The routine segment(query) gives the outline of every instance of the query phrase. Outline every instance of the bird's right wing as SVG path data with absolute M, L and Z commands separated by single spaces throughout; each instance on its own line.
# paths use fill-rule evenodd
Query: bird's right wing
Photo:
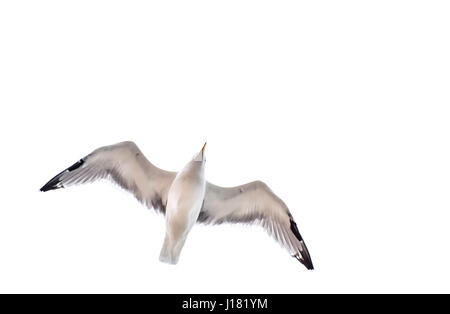
M 39 190 L 44 192 L 50 190 L 67 187 L 72 185 L 95 181 L 99 179 L 110 179 L 126 190 L 130 192 L 140 201 L 150 208 L 152 207 L 165 213 L 165 207 L 167 203 L 167 195 L 171 184 L 175 177 L 176 173 L 163 170 L 158 168 L 149 162 L 136 145 L 132 142 L 122 142 L 117 144 L 99 148 L 77 162 L 54 177 Z
M 208 182 L 206 186 L 205 199 L 197 222 L 206 223 L 217 224 L 225 222 L 236 223 L 259 224 L 282 246 L 288 250 L 290 254 L 306 266 L 307 269 L 313 269 L 312 261 L 305 243 L 299 232 L 296 224 L 292 216 L 284 202 L 272 192 L 270 188 L 264 183 L 260 181 L 257 181 L 234 187 L 227 188 L 214 185 Z

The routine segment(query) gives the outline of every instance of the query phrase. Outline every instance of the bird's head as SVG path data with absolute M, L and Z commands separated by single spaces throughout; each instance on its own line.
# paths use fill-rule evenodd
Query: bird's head
M 205 156 L 205 152 L 206 142 L 205 142 L 202 148 L 198 153 L 194 155 L 192 160 L 195 161 L 201 162 L 205 162 L 206 160 Z

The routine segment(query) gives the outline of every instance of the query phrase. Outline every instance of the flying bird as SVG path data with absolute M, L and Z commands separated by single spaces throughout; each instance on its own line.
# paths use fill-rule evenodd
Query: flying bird
M 234 223 L 259 224 L 283 247 L 296 259 L 308 269 L 312 270 L 313 266 L 309 252 L 293 218 L 288 208 L 282 200 L 274 194 L 270 188 L 263 182 L 257 181 L 234 187 L 221 187 L 206 181 L 204 200 L 196 222 L 207 224 Z M 165 214 L 168 207 L 169 191 L 178 173 L 160 169 L 147 160 L 135 143 L 128 141 L 99 148 L 55 176 L 40 189 L 42 192 L 67 187 L 76 184 L 91 182 L 101 179 L 109 179 L 130 192 L 141 202 L 148 207 Z
M 179 256 L 189 232 L 198 219 L 204 198 L 205 192 L 205 150 L 206 142 L 200 152 L 194 156 L 190 162 L 177 174 L 168 192 L 168 199 L 166 209 L 166 233 L 163 246 L 160 255 L 160 261 L 172 264 L 177 264 Z

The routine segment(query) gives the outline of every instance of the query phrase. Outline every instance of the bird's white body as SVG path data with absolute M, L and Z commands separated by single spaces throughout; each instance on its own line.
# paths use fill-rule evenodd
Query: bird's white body
M 200 161 L 193 158 L 176 176 L 168 192 L 168 200 L 166 210 L 166 233 L 163 246 L 160 255 L 160 261 L 176 265 L 188 234 L 198 218 L 204 200 L 206 183 L 205 180 L 204 167 L 205 163 L 202 157 Z

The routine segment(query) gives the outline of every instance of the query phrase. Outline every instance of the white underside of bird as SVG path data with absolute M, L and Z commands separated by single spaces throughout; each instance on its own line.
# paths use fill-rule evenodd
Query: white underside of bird
M 205 177 L 204 172 L 205 164 L 204 151 L 205 145 L 196 157 L 194 157 L 176 176 L 168 192 L 168 200 L 166 210 L 166 232 L 164 241 L 160 256 L 160 261 L 171 264 L 177 264 L 179 259 L 180 254 L 189 232 L 197 221 L 203 203 L 205 192 Z

